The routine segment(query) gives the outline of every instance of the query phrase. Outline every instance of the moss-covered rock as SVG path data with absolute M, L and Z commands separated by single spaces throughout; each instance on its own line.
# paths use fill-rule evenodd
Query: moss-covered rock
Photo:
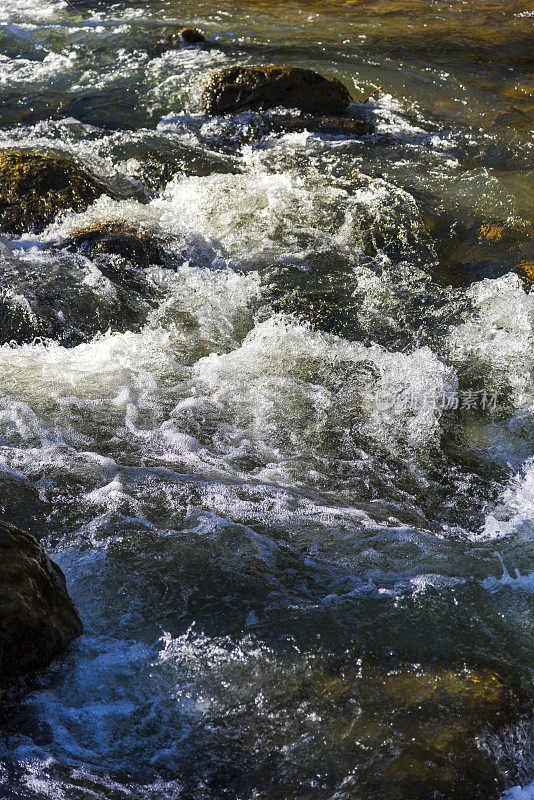
M 71 209 L 77 212 L 83 211 L 98 197 L 108 190 L 103 183 L 92 175 L 73 159 L 69 156 L 26 150 L 6 149 L 0 151 L 0 231 L 15 234 L 27 231 L 37 231 L 42 229 L 53 220 L 58 212 L 63 209 Z
M 334 115 L 344 115 L 352 98 L 347 88 L 336 78 L 323 76 L 312 70 L 286 66 L 235 66 L 219 70 L 210 77 L 202 93 L 202 106 L 209 115 L 222 115 L 246 110 L 263 111 L 280 107 L 298 109 L 305 114 Z
M 29 534 L 12 526 L 0 521 L 0 689 L 6 688 L 18 679 L 34 671 L 45 667 L 75 638 L 82 632 L 81 621 L 68 595 L 64 576 L 58 566 L 51 561 L 40 544 Z

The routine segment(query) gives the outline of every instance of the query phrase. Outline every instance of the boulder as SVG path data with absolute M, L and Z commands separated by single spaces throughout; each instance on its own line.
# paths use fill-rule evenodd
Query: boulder
M 101 254 L 116 255 L 140 268 L 163 264 L 165 259 L 165 251 L 161 244 L 155 238 L 120 223 L 112 223 L 110 224 L 102 224 L 77 231 L 60 243 L 61 249 L 73 252 L 79 252 L 93 259 Z
M 75 254 L 60 251 L 52 253 L 44 251 L 38 258 L 27 258 L 23 252 L 0 263 L 0 344 L 11 343 L 21 344 L 31 342 L 37 338 L 58 341 L 64 346 L 74 346 L 109 330 L 121 332 L 140 329 L 145 323 L 154 302 L 154 287 L 143 271 L 131 266 L 122 256 L 102 254 L 91 263 Z
M 74 639 L 82 633 L 82 623 L 68 595 L 64 576 L 59 567 L 50 560 L 41 545 L 29 534 L 0 520 L 0 689 L 5 688 L 20 678 L 46 666 Z
M 193 28 L 184 27 L 184 28 L 180 30 L 176 36 L 177 39 L 185 44 L 198 44 L 207 42 L 204 36 L 200 31 Z
M 336 78 L 323 76 L 312 70 L 286 66 L 235 66 L 219 70 L 210 77 L 202 92 L 202 108 L 210 115 L 223 115 L 247 110 L 256 111 L 264 111 L 279 107 L 299 109 L 302 113 L 314 115 L 344 115 L 352 99 L 347 88 Z
M 27 150 L 7 149 L 0 151 L 0 231 L 8 233 L 17 234 L 27 231 L 39 231 L 52 221 L 61 209 L 71 209 L 77 212 L 83 211 L 98 197 L 108 191 L 104 184 L 87 171 L 72 158 L 68 156 Z

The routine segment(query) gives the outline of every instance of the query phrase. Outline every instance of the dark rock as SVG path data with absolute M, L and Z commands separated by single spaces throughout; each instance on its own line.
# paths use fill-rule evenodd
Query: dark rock
M 60 569 L 49 559 L 41 545 L 29 534 L 12 526 L 0 521 L 0 688 L 5 688 L 21 677 L 45 667 L 74 639 L 82 633 L 82 623 L 68 595 L 64 576 Z
M 169 50 L 177 49 L 184 45 L 208 45 L 207 40 L 201 32 L 193 28 L 184 27 L 178 32 L 170 35 L 156 42 L 155 46 L 152 51 L 153 54 L 158 56 Z
M 102 194 L 108 191 L 104 184 L 88 172 L 70 156 L 22 150 L 7 149 L 0 151 L 0 230 L 9 233 L 19 233 L 30 230 L 39 231 L 53 220 L 58 212 L 63 209 L 72 209 L 77 212 L 83 211 Z
M 59 253 L 44 253 L 39 260 L 27 259 L 23 256 L 7 259 L 0 267 L 0 344 L 11 342 L 21 344 L 33 341 L 37 338 L 57 340 L 64 346 L 74 346 L 108 330 L 118 331 L 139 330 L 143 325 L 151 308 L 152 285 L 142 271 L 131 267 L 119 256 L 101 254 L 92 266 L 75 254 Z M 99 281 L 97 269 L 103 274 Z
M 178 173 L 185 175 L 202 177 L 216 173 L 236 173 L 240 171 L 239 165 L 233 157 L 209 151 L 205 148 L 179 142 L 177 138 L 155 133 L 143 132 L 141 140 L 130 139 L 118 143 L 111 148 L 111 156 L 116 161 L 134 159 L 139 162 L 139 172 L 136 176 L 151 192 L 157 192 L 164 186 Z
M 305 131 L 347 138 L 357 138 L 372 133 L 374 129 L 373 122 L 364 118 L 356 118 L 344 116 L 298 115 L 291 115 L 266 113 L 248 111 L 226 116 L 217 120 L 217 139 L 230 146 L 259 142 L 264 138 L 273 134 L 281 134 Z
M 112 224 L 108 225 L 99 225 L 76 232 L 59 244 L 62 249 L 72 252 L 79 252 L 93 259 L 99 255 L 106 254 L 119 256 L 139 268 L 143 268 L 164 263 L 166 253 L 162 245 L 154 238 L 121 224 Z
M 332 116 L 304 115 L 292 117 L 288 116 L 278 116 L 272 115 L 269 119 L 268 124 L 272 131 L 288 132 L 299 132 L 305 130 L 332 135 L 358 137 L 372 133 L 374 129 L 372 122 L 364 119 L 360 119 L 344 116 Z
M 177 35 L 178 39 L 187 44 L 197 44 L 206 42 L 204 35 L 196 29 L 184 27 L 185 28 L 181 29 Z
M 152 266 L 164 266 L 168 254 L 161 243 L 154 237 L 117 223 L 118 224 L 99 225 L 76 232 L 62 242 L 52 244 L 50 249 L 61 249 L 73 253 L 78 252 L 92 259 L 100 272 L 117 286 L 136 293 L 142 298 L 150 300 L 154 298 L 154 291 L 142 269 Z
M 202 106 L 209 115 L 222 115 L 246 110 L 263 111 L 280 107 L 295 108 L 306 114 L 335 115 L 343 115 L 347 111 L 351 98 L 349 91 L 340 81 L 332 77 L 325 77 L 311 70 L 287 66 L 234 66 L 217 71 L 210 77 L 202 93 Z

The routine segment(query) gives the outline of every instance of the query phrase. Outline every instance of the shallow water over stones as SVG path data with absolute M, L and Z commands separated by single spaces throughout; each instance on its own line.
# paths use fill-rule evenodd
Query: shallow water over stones
M 0 795 L 11 800 L 174 800 L 333 799 L 523 800 L 532 796 L 534 430 L 534 347 L 531 8 L 525 0 L 504 3 L 408 0 L 210 3 L 82 0 L 5 0 L 0 11 L 0 148 L 65 154 L 107 188 L 86 207 L 64 208 L 41 229 L 1 234 L 0 261 L 0 515 L 42 539 L 62 569 L 85 626 L 84 635 L 29 688 L 0 705 Z M 354 100 L 339 127 L 284 109 L 209 117 L 201 111 L 202 90 L 214 70 L 272 63 L 313 69 L 342 81 Z M 201 30 L 208 42 L 183 41 L 183 27 Z

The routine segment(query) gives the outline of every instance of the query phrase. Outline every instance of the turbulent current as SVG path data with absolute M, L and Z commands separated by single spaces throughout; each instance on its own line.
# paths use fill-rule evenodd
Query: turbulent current
M 0 797 L 10 800 L 484 800 L 534 798 L 534 292 L 533 182 L 532 5 L 521 0 L 424 0 L 176 2 L 172 0 L 3 0 L 0 10 L 0 148 L 26 147 L 71 154 L 111 188 L 83 212 L 64 211 L 41 234 L 3 235 L 0 246 L 0 290 L 4 301 L 24 308 L 46 283 L 62 336 L 0 346 L 0 510 L 3 518 L 39 536 L 63 572 L 84 624 L 84 635 L 22 692 L 6 698 L 0 707 Z M 258 113 L 208 119 L 199 108 L 200 87 L 213 70 L 229 65 L 273 63 L 310 67 L 344 81 L 356 102 L 372 95 L 363 108 L 375 131 L 360 138 L 310 132 L 269 133 Z M 143 323 L 81 337 L 75 323 L 80 308 L 111 303 L 117 290 L 91 254 L 57 249 L 73 232 L 102 223 L 121 223 L 163 243 L 168 262 L 138 270 L 151 295 L 141 302 Z M 165 38 L 186 24 L 202 29 L 210 46 L 161 46 Z

